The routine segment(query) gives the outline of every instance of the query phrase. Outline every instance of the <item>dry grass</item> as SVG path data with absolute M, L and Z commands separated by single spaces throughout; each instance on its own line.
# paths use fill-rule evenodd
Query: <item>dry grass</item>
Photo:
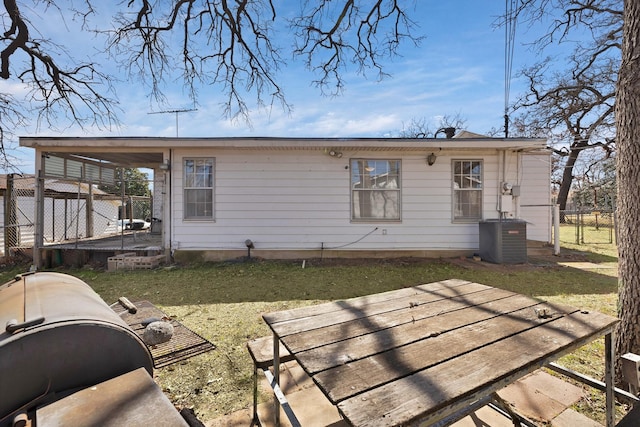
M 218 349 L 156 371 L 156 379 L 177 407 L 192 407 L 200 419 L 206 421 L 250 406 L 252 365 L 245 347 L 247 340 L 270 333 L 261 318 L 262 313 L 332 300 L 337 300 L 451 278 L 466 279 L 553 301 L 615 315 L 617 284 L 615 276 L 596 271 L 585 271 L 559 266 L 554 258 L 523 266 L 500 266 L 464 260 L 410 260 L 327 262 L 307 261 L 304 269 L 300 262 L 272 262 L 220 263 L 162 268 L 157 270 L 108 273 L 87 269 L 67 271 L 91 285 L 108 304 L 124 295 L 133 301 L 145 299 L 157 305 L 170 315 L 215 344 Z M 598 378 L 602 377 L 603 343 L 597 342 L 560 361 L 565 365 Z M 601 418 L 601 402 L 589 403 L 584 411 L 594 418 Z M 0 275 L 6 279 L 17 272 L 5 269 Z

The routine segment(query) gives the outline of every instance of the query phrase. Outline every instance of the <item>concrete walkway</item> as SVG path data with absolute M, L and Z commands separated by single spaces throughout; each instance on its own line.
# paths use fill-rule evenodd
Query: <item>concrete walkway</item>
M 582 389 L 545 372 L 540 370 L 523 378 L 517 382 L 501 390 L 498 394 L 517 412 L 537 424 L 555 427 L 602 427 L 602 425 L 571 409 L 571 406 L 582 398 L 585 393 Z M 303 427 L 348 427 L 347 423 L 342 420 L 336 408 L 331 404 L 299 366 L 295 361 L 284 364 L 281 373 L 281 386 L 292 408 Z M 513 427 L 513 423 L 506 417 L 489 407 L 485 407 L 451 425 L 455 427 Z M 251 410 L 249 408 L 206 423 L 206 427 L 232 427 L 249 426 L 251 422 Z M 273 427 L 273 405 L 270 401 L 259 405 L 258 412 L 263 427 Z M 265 396 L 271 391 L 264 378 L 261 386 Z M 285 415 L 281 412 L 281 426 L 291 427 Z

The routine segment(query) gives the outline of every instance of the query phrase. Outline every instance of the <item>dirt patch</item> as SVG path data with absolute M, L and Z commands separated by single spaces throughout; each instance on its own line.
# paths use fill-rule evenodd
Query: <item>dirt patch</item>
M 367 258 L 335 258 L 296 260 L 289 261 L 295 265 L 330 267 L 351 266 L 416 266 L 434 264 L 452 264 L 465 269 L 475 269 L 501 271 L 507 272 L 512 271 L 527 271 L 534 270 L 544 267 L 561 267 L 560 262 L 585 262 L 588 258 L 588 254 L 575 251 L 564 250 L 561 255 L 555 256 L 548 250 L 528 257 L 528 262 L 519 264 L 497 264 L 483 261 L 476 257 L 434 258 L 403 257 L 379 259 Z
M 300 265 L 304 262 L 305 266 L 321 266 L 326 267 L 349 266 L 412 266 L 446 262 L 446 259 L 409 257 L 408 257 L 400 257 L 396 258 L 327 258 L 321 259 L 319 258 L 293 261 L 292 263 Z

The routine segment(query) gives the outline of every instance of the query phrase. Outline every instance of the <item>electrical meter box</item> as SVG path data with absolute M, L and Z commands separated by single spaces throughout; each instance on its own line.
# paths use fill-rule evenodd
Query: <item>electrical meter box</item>
M 482 260 L 499 264 L 518 264 L 527 262 L 527 250 L 526 221 L 515 219 L 492 219 L 479 222 L 479 254 Z

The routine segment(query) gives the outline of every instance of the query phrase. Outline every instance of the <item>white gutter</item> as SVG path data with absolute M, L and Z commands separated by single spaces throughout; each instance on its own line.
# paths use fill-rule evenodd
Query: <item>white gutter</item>
M 146 137 L 19 137 L 20 146 L 52 150 L 65 148 L 74 149 L 82 148 L 81 152 L 104 152 L 116 149 L 128 151 L 138 149 L 177 148 L 251 149 L 302 150 L 333 149 L 342 150 L 363 149 L 393 151 L 413 151 L 454 149 L 459 150 L 476 149 L 515 150 L 537 150 L 546 148 L 546 139 L 520 139 L 486 138 L 453 139 L 439 138 L 422 139 L 380 138 L 247 138 L 240 137 L 226 138 L 168 138 Z

